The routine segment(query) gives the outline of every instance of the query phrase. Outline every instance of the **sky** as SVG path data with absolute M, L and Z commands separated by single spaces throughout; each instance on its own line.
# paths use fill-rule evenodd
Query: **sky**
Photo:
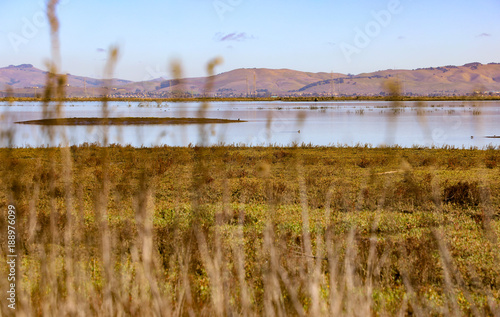
M 102 78 L 110 47 L 119 47 L 119 58 L 114 77 L 137 81 L 172 77 L 170 64 L 175 60 L 181 63 L 184 77 L 206 76 L 208 61 L 221 56 L 224 62 L 216 68 L 217 74 L 239 68 L 284 68 L 312 72 L 328 72 L 357 74 L 387 69 L 410 69 L 435 66 L 460 65 L 471 62 L 500 62 L 500 0 L 494 0 L 275 0 L 61 0 L 57 10 L 60 23 L 61 72 L 98 78 Z M 51 57 L 49 30 L 46 17 L 45 0 L 0 0 L 0 67 L 28 63 L 44 70 Z

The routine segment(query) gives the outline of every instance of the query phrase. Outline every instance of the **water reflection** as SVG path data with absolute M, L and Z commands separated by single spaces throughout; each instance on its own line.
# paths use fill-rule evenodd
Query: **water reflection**
M 278 102 L 243 102 L 231 103 L 213 102 L 205 112 L 207 118 L 241 119 L 249 122 L 211 125 L 202 130 L 208 144 L 226 143 L 231 144 L 264 145 L 271 144 L 288 145 L 294 143 L 310 143 L 314 145 L 345 145 L 368 144 L 375 146 L 397 144 L 404 147 L 417 146 L 438 146 L 449 145 L 457 147 L 483 147 L 489 144 L 500 145 L 500 139 L 488 138 L 484 136 L 500 135 L 500 101 L 466 102 L 459 101 L 445 102 L 404 102 L 402 107 L 395 110 L 389 102 Z M 83 126 L 55 127 L 56 137 L 52 143 L 45 139 L 40 126 L 14 124 L 18 121 L 42 119 L 41 103 L 21 102 L 12 104 L 0 103 L 2 131 L 13 131 L 13 146 L 51 146 L 63 144 L 61 135 L 65 134 L 70 145 L 77 144 L 103 141 L 103 128 Z M 161 145 L 182 146 L 200 143 L 199 125 L 148 126 L 113 126 L 108 129 L 110 143 L 129 144 L 136 147 Z M 110 117 L 130 116 L 135 117 L 198 117 L 200 103 L 109 102 Z M 100 117 L 102 105 L 98 102 L 71 102 L 65 104 L 63 111 L 65 117 Z M 0 140 L 0 147 L 9 146 L 5 137 Z

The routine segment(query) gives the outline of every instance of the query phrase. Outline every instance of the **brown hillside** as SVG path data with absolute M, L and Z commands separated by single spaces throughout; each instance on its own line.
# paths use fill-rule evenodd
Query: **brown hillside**
M 213 86 L 208 92 L 207 87 L 208 77 L 187 78 L 180 80 L 166 80 L 161 78 L 142 82 L 134 82 L 117 79 L 113 81 L 113 93 L 120 96 L 126 96 L 132 94 L 154 96 L 168 96 L 173 92 L 188 92 L 194 95 L 202 95 L 236 97 L 251 95 L 311 95 L 378 95 L 384 93 L 384 83 L 388 80 L 395 80 L 401 83 L 402 91 L 408 95 L 466 95 L 478 90 L 483 92 L 500 91 L 500 64 L 496 63 L 485 64 L 475 63 L 471 63 L 460 66 L 452 66 L 434 67 L 411 70 L 384 70 L 371 73 L 364 73 L 356 75 L 348 75 L 337 73 L 316 73 L 304 72 L 287 69 L 268 69 L 264 68 L 238 69 L 218 74 L 211 78 Z M 8 86 L 23 94 L 28 94 L 32 91 L 34 86 L 42 87 L 45 81 L 46 73 L 28 64 L 0 68 L 0 84 L 4 89 Z M 100 87 L 104 84 L 102 80 L 68 75 L 68 94 L 75 96 L 90 95 L 89 89 Z M 86 85 L 87 89 L 81 89 Z

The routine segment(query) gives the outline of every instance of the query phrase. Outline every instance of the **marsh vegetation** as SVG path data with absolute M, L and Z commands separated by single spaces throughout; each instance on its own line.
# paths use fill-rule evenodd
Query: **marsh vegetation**
M 7 206 L 15 206 L 17 213 L 17 315 L 78 316 L 203 316 L 260 315 L 361 316 L 414 315 L 419 316 L 500 315 L 500 153 L 498 148 L 460 150 L 452 148 L 344 147 L 289 146 L 249 147 L 240 146 L 136 147 L 110 144 L 104 128 L 101 145 L 93 144 L 39 148 L 0 148 L 0 227 L 7 228 Z M 52 34 L 53 59 L 43 100 L 44 120 L 61 116 L 61 103 L 51 100 L 64 100 L 64 75 L 58 75 L 58 22 L 55 12 L 56 1 L 49 1 L 48 11 Z M 392 101 L 388 123 L 401 111 L 397 86 L 387 85 Z M 110 79 L 119 50 L 112 47 L 105 72 Z M 1 235 L 0 260 L 7 263 L 7 235 Z M 109 124 L 109 99 L 102 99 L 102 117 Z M 56 137 L 53 127 L 46 124 L 41 132 L 49 139 Z M 0 135 L 12 145 L 13 132 L 7 130 Z M 199 110 L 200 118 L 206 113 L 209 104 L 204 99 Z M 5 295 L 9 286 L 6 278 L 1 278 L 0 288 Z M 174 78 L 181 78 L 180 65 L 173 65 Z M 199 133 L 202 140 L 210 132 L 200 124 Z M 218 60 L 209 62 L 208 74 L 212 75 Z M 5 305 L 1 305 L 1 315 L 13 314 Z M 3 264 L 1 276 L 7 276 L 8 268 Z
M 233 314 L 252 315 L 270 314 L 351 315 L 412 313 L 417 315 L 498 314 L 499 286 L 500 180 L 498 170 L 499 150 L 478 151 L 436 149 L 279 147 L 253 148 L 225 147 L 158 148 L 100 147 L 90 144 L 65 148 L 29 149 L 2 149 L 0 209 L 7 210 L 8 203 L 16 203 L 19 221 L 20 279 L 20 311 L 27 314 L 140 315 L 229 315 Z

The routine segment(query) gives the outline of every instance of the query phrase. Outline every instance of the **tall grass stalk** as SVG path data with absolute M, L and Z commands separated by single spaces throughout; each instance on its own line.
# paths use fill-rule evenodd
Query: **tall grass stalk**
M 104 128 L 102 143 L 70 146 L 64 132 L 49 126 L 43 131 L 49 140 L 62 140 L 60 148 L 1 148 L 0 226 L 6 228 L 6 206 L 15 205 L 18 212 L 17 316 L 197 316 L 268 315 L 330 316 L 443 315 L 499 316 L 500 202 L 499 149 L 476 150 L 401 148 L 393 145 L 382 148 L 358 147 L 315 147 L 311 145 L 280 147 L 208 146 L 209 128 L 200 124 L 199 145 L 188 147 L 133 148 L 109 143 L 108 131 Z M 57 0 L 48 3 L 52 51 L 43 103 L 44 118 L 63 115 L 62 110 L 64 95 L 65 77 L 60 75 L 59 24 L 56 14 Z M 401 98 L 397 84 L 392 83 L 386 88 L 394 101 L 387 128 L 389 146 L 393 138 Z M 112 78 L 118 57 L 118 48 L 111 48 L 104 78 Z M 182 67 L 175 61 L 172 66 L 173 78 L 182 79 Z M 207 64 L 210 79 L 221 60 L 215 59 Z M 203 99 L 197 116 L 204 117 L 210 104 Z M 109 117 L 108 97 L 103 97 L 102 117 Z M 6 278 L 1 278 L 0 288 L 3 292 L 9 287 Z M 14 315 L 5 304 L 0 309 L 2 315 Z M 12 145 L 13 134 L 7 131 L 1 134 Z M 207 93 L 213 92 L 214 83 L 209 79 L 205 89 Z M 2 247 L 0 257 L 4 264 L 8 251 Z M 424 130 L 429 129 L 423 116 L 420 122 Z M 273 118 L 269 116 L 267 125 L 269 134 Z M 298 129 L 306 116 L 300 113 Z M 7 245 L 4 234 L 0 239 L 1 246 Z

